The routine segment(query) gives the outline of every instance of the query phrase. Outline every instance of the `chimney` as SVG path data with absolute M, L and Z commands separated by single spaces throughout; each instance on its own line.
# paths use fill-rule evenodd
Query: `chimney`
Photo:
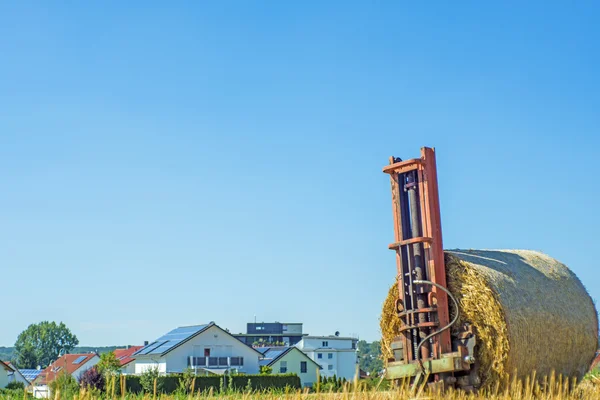
M 144 341 L 144 346 L 146 346 L 150 343 L 148 341 Z

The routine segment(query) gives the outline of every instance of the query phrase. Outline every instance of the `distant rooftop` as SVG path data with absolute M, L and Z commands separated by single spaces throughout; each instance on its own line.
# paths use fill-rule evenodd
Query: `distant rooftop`
M 358 338 L 352 337 L 347 337 L 332 335 L 325 336 L 317 335 L 308 335 L 303 338 L 310 339 L 329 339 L 348 340 L 358 340 Z
M 19 369 L 19 371 L 23 376 L 26 379 L 30 382 L 32 382 L 39 376 L 42 371 L 37 369 Z
M 121 365 L 122 366 L 123 366 L 135 360 L 131 356 L 136 352 L 143 348 L 145 346 L 130 346 L 130 347 L 123 349 L 116 349 L 114 350 L 115 358 L 120 361 Z
M 259 360 L 259 365 L 263 366 L 264 365 L 269 365 L 289 351 L 293 350 L 293 347 L 265 347 L 263 348 L 256 348 L 259 352 L 263 353 L 263 358 Z

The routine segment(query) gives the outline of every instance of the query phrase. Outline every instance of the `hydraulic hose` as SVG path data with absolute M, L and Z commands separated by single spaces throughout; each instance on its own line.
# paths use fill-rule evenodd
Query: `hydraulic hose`
M 417 347 L 416 354 L 416 360 L 418 361 L 424 375 L 426 372 L 419 355 L 419 350 L 424 343 L 428 340 L 434 336 L 439 334 L 448 329 L 455 324 L 459 317 L 459 310 L 458 303 L 454 296 L 445 288 L 443 286 L 428 280 L 414 280 L 413 283 L 416 284 L 428 284 L 434 286 L 439 289 L 443 291 L 450 297 L 453 302 L 455 306 L 456 314 L 452 321 L 447 325 L 423 338 Z

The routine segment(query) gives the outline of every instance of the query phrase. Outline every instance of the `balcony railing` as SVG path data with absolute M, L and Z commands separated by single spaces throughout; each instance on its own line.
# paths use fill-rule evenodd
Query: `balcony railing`
M 191 367 L 217 368 L 238 367 L 242 367 L 244 361 L 243 357 L 197 357 L 189 356 L 188 359 L 188 366 Z

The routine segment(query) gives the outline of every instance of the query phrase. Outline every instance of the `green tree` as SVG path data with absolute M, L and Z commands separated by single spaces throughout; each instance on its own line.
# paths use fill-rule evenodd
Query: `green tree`
M 359 366 L 361 370 L 368 372 L 370 376 L 377 376 L 382 370 L 384 366 L 383 361 L 381 357 L 381 346 L 379 341 L 375 341 L 371 343 L 362 340 L 358 342 L 358 348 Z
M 370 346 L 369 343 L 364 340 L 360 340 L 359 342 L 358 340 L 358 353 L 361 354 L 368 354 L 370 350 Z
M 58 325 L 56 322 L 43 321 L 37 324 L 31 324 L 19 335 L 15 344 L 15 363 L 18 368 L 35 368 L 39 365 L 44 368 L 58 358 L 61 353 L 67 353 L 80 343 L 77 338 L 61 321 Z
M 116 357 L 114 351 L 104 353 L 100 355 L 100 360 L 97 365 L 98 370 L 101 374 L 106 375 L 114 375 L 118 374 L 121 368 L 121 363 Z

